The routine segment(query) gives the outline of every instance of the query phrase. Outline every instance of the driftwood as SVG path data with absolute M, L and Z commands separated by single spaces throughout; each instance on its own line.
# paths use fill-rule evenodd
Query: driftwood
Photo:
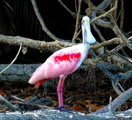
M 0 77 L 1 81 L 5 81 L 18 82 L 28 82 L 28 81 L 32 74 L 35 70 L 40 64 L 14 64 L 4 72 L 1 75 L 0 73 Z M 82 65 L 80 69 L 75 72 L 67 77 L 65 82 L 65 86 L 70 87 L 68 88 L 73 87 L 81 86 L 80 85 L 80 80 L 81 82 L 85 81 L 86 83 L 86 81 L 91 83 L 91 81 L 93 81 L 92 83 L 93 86 L 95 82 L 96 84 L 95 75 L 95 71 L 94 67 L 96 66 L 90 65 Z M 46 87 L 56 87 L 57 85 L 58 80 L 54 79 L 56 80 L 50 80 L 46 81 Z M 6 64 L 1 64 L 0 67 L 0 71 L 6 67 L 8 65 Z M 90 87 L 91 85 L 91 84 L 89 85 Z M 77 84 L 74 84 L 75 83 Z
M 99 82 L 104 81 L 107 76 L 111 79 L 113 87 L 117 94 L 120 95 L 122 92 L 118 86 L 119 84 L 117 83 L 123 80 L 127 81 L 128 79 L 132 78 L 132 75 L 131 64 L 129 64 L 125 61 L 123 61 L 116 56 L 111 57 L 113 58 L 123 65 L 121 66 L 117 64 L 111 64 L 105 63 L 103 60 L 102 62 L 100 61 L 98 62 L 99 59 L 87 59 L 79 69 L 75 72 L 67 77 L 65 83 L 65 87 L 72 88 L 77 88 L 78 86 L 83 88 L 85 87 L 89 89 L 87 90 L 94 90 L 96 86 L 96 83 Z M 13 65 L 0 75 L 1 82 L 2 81 L 6 81 L 23 82 L 27 82 L 35 70 L 40 64 L 13 64 Z M 55 88 L 57 85 L 58 80 L 54 79 L 55 80 L 49 80 L 45 82 L 44 87 L 48 87 Z M 5 64 L 1 64 L 0 67 L 0 71 L 1 71 L 9 65 Z M 98 79 L 100 78 L 96 78 L 96 77 L 97 74 L 101 74 L 105 78 L 102 80 Z M 107 75 L 106 77 L 104 74 L 101 73 L 100 69 L 101 70 Z M 85 82 L 86 83 L 85 86 L 82 84 L 80 84 Z M 114 74 L 111 71 L 117 72 Z M 99 62 L 98 63 L 98 64 L 95 63 Z M 125 70 L 124 68 L 125 65 Z M 100 82 L 99 84 L 101 84 Z
M 77 112 L 60 112 L 59 110 L 47 109 L 41 109 L 43 110 L 38 110 L 31 112 L 27 112 L 23 113 L 19 112 L 12 112 L 0 113 L 0 120 L 6 120 L 4 119 L 13 120 L 55 120 L 53 119 L 60 120 L 70 120 L 68 119 L 73 120 L 115 120 L 117 119 L 122 120 L 120 119 L 125 120 L 131 120 L 132 118 L 132 109 L 131 109 L 127 111 L 114 114 L 107 112 L 109 113 L 105 113 L 95 114 L 93 113 L 85 115 L 85 114 Z
M 31 76 L 34 71 L 39 65 L 40 64 L 36 65 L 38 64 L 30 65 L 24 64 L 22 65 L 14 64 L 9 68 L 4 72 L 5 73 L 0 74 L 0 79 L 6 81 L 4 80 L 11 81 L 18 81 L 18 79 L 20 83 L 22 81 L 23 82 L 27 82 L 27 81 Z M 0 71 L 6 67 L 8 65 L 6 64 L 2 64 L 4 65 L 0 65 L 1 67 L 0 66 Z
M 10 36 L 0 35 L 0 43 L 3 43 L 11 45 L 15 45 L 19 46 L 22 42 L 22 46 L 24 47 L 36 49 L 40 51 L 45 51 L 45 50 L 49 51 L 54 52 L 59 49 L 66 47 L 71 47 L 69 46 L 75 45 L 67 41 L 64 42 L 63 40 L 61 41 L 48 42 L 36 40 L 31 39 L 18 36 Z M 121 44 L 123 43 L 121 39 L 119 38 L 113 38 L 113 39 L 106 41 L 103 42 L 99 44 L 93 45 L 91 47 L 92 49 L 96 49 L 106 46 L 116 44 Z

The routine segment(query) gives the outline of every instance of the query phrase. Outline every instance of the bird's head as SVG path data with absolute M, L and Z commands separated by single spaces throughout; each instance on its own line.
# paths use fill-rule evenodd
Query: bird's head
M 87 43 L 92 44 L 96 42 L 95 38 L 94 37 L 91 32 L 90 27 L 90 18 L 86 16 L 85 15 L 82 19 L 82 33 L 83 39 L 83 43 Z

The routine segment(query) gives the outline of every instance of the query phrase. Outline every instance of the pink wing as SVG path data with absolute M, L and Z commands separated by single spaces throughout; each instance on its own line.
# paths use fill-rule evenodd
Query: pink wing
M 65 77 L 75 71 L 73 70 L 76 70 L 76 65 L 80 59 L 81 55 L 81 53 L 77 50 L 79 49 L 69 49 L 71 50 L 59 52 L 55 54 L 54 54 L 48 59 L 46 63 L 47 63 L 48 67 L 47 71 L 51 71 L 48 73 L 47 72 L 47 77 L 49 77 L 53 78 L 57 77 L 61 75 L 65 76 Z
M 62 75 L 66 77 L 68 75 L 75 71 L 77 68 L 76 66 L 80 59 L 81 55 L 81 54 L 78 48 L 75 46 L 76 47 L 71 47 L 62 49 L 56 52 L 49 57 L 43 64 L 39 66 L 33 74 L 30 80 L 29 81 L 30 84 L 34 84 L 41 80 L 46 81 L 44 80 L 55 78 Z

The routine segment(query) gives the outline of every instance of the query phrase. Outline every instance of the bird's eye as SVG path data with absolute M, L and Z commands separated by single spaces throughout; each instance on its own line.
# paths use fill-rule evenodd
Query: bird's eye
M 82 20 L 83 25 L 85 22 L 85 20 Z

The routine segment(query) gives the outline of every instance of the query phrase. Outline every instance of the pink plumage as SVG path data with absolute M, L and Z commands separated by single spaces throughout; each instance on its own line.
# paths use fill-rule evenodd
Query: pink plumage
M 90 46 L 90 43 L 94 43 L 96 41 L 92 34 L 90 30 L 89 18 L 86 16 L 84 16 L 82 22 L 82 29 L 83 43 L 81 44 L 59 50 L 51 55 L 45 62 L 36 69 L 29 81 L 30 84 L 35 84 L 35 87 L 38 88 L 44 81 L 58 77 L 59 77 L 59 81 L 58 85 L 57 90 L 58 97 L 59 107 L 63 107 L 63 86 L 64 80 L 68 75 L 72 73 L 79 68 L 82 63 L 86 57 L 88 53 L 88 50 Z
M 80 59 L 81 55 L 81 51 L 78 49 L 79 45 L 76 46 L 67 48 L 65 48 L 60 50 L 51 55 L 44 63 L 39 66 L 33 74 L 29 81 L 30 84 L 36 84 L 36 88 L 40 87 L 38 85 L 42 84 L 43 79 L 44 81 L 46 80 L 55 78 L 61 76 L 65 76 L 65 77 L 69 75 L 69 74 L 73 72 L 77 69 L 76 65 Z

